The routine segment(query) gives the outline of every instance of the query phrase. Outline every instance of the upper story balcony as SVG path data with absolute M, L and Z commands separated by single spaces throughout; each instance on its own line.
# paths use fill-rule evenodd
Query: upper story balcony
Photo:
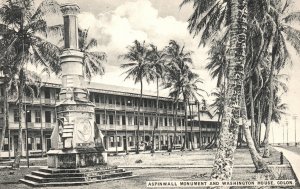
M 106 124 L 97 124 L 99 129 L 103 132 L 108 131 L 137 131 L 138 127 L 137 125 L 124 125 Z M 156 129 L 154 130 L 159 131 L 167 131 L 171 132 L 171 133 L 175 131 L 175 127 L 173 126 L 160 126 Z M 142 132 L 144 131 L 151 132 L 153 131 L 154 127 L 149 125 L 140 125 L 139 129 L 141 133 Z M 215 130 L 215 128 L 201 128 L 201 132 L 214 132 Z M 176 129 L 177 132 L 185 132 L 185 127 L 183 126 L 177 126 Z M 192 129 L 193 132 L 199 132 L 199 128 L 198 126 L 194 126 Z M 187 132 L 190 132 L 191 130 L 191 126 L 187 126 Z
M 35 129 L 40 130 L 41 128 L 46 129 L 53 129 L 55 127 L 56 123 L 51 123 L 41 122 L 43 123 L 28 122 L 27 125 L 28 129 Z M 18 129 L 19 127 L 19 123 L 17 122 L 9 122 L 9 129 Z M 22 129 L 26 129 L 26 125 L 25 122 L 22 122 Z M 2 123 L 4 122 L 0 122 L 0 128 L 2 128 L 4 124 Z
M 56 105 L 57 101 L 58 100 L 46 98 L 40 98 L 36 97 L 38 98 L 27 97 L 23 97 L 23 103 L 31 104 L 36 105 Z M 17 100 L 18 99 L 16 95 L 12 96 L 9 96 L 8 99 L 9 102 L 16 102 Z
M 95 108 L 104 110 L 104 109 L 108 110 L 131 111 L 137 112 L 138 111 L 138 107 L 137 106 L 129 105 L 110 104 L 107 103 L 95 103 Z M 143 112 L 151 112 L 155 113 L 156 111 L 156 107 L 146 107 L 142 106 L 141 108 L 140 106 L 140 111 Z M 171 109 L 169 109 L 159 108 L 158 111 L 159 114 L 173 114 L 173 110 Z M 178 110 L 177 113 L 179 115 L 184 115 L 184 110 Z

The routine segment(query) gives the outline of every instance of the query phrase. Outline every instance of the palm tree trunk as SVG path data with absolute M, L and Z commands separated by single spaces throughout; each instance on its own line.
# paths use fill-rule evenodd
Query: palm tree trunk
M 157 127 L 158 129 L 158 116 L 159 100 L 159 79 L 157 76 L 156 80 L 157 78 L 156 89 L 157 94 L 156 99 L 156 106 L 155 121 L 155 125 L 153 130 L 152 139 L 152 146 L 151 153 L 154 153 L 155 151 L 155 131 Z
M 259 145 L 258 147 L 257 141 L 255 135 L 256 128 L 255 125 L 255 120 L 254 107 L 253 90 L 253 84 L 252 79 L 250 79 L 249 90 L 251 111 L 251 135 L 254 142 L 255 147 L 258 152 L 260 152 Z
M 243 92 L 242 93 L 242 98 L 241 107 L 242 105 L 241 111 L 242 123 L 242 127 L 248 146 L 251 156 L 253 163 L 256 169 L 255 173 L 256 172 L 264 173 L 267 172 L 271 172 L 267 165 L 264 161 L 263 159 L 257 151 L 255 145 L 254 141 L 251 135 L 250 128 L 249 130 L 249 126 L 247 123 L 247 112 L 245 99 L 244 88 L 242 88 Z
M 267 158 L 268 157 L 270 156 L 269 145 L 269 136 L 271 124 L 272 113 L 273 107 L 273 90 L 274 92 L 273 85 L 273 74 L 275 67 L 274 63 L 275 59 L 275 48 L 274 46 L 273 50 L 271 66 L 270 76 L 269 83 L 270 94 L 269 99 L 268 109 L 268 113 L 266 127 L 264 143 L 264 152 L 263 157 Z
M 18 137 L 18 141 L 17 150 L 15 156 L 14 164 L 14 168 L 20 168 L 20 161 L 22 153 L 22 129 L 23 111 L 23 94 L 24 82 L 26 82 L 22 80 L 23 76 L 24 73 L 22 69 L 21 69 L 20 73 L 20 77 L 18 93 L 18 101 L 19 99 L 18 106 L 19 122 Z
M 25 84 L 23 80 L 24 71 L 21 67 L 21 69 L 19 73 L 19 83 L 18 90 L 19 88 L 18 95 L 19 105 L 18 109 L 19 119 L 18 140 L 18 144 L 14 162 L 13 167 L 18 168 L 20 168 L 20 161 L 22 153 L 22 127 L 23 109 L 23 92 L 24 84 Z M 22 63 L 24 66 L 24 38 L 22 41 Z M 23 18 L 23 9 L 22 11 L 20 27 L 21 32 L 24 28 L 23 23 L 24 25 Z M 28 142 L 27 140 L 26 143 Z
M 3 124 L 1 136 L 0 147 L 0 152 L 2 151 L 4 143 L 5 135 L 7 127 L 8 129 L 7 123 L 8 119 L 7 121 L 7 116 L 6 116 L 8 113 L 8 97 L 7 86 L 8 88 L 6 81 L 4 84 L 4 97 L 3 102 L 4 100 L 4 105 L 3 110 L 4 108 Z
M 42 157 L 44 157 L 44 146 L 43 148 L 44 142 L 43 143 L 44 136 L 43 138 L 44 134 L 43 125 L 42 113 L 43 107 L 42 109 L 42 104 L 41 91 L 41 87 L 40 89 L 40 115 L 41 129 L 41 145 Z M 47 152 L 47 150 L 45 147 L 45 151 Z
M 177 111 L 178 103 L 177 96 L 174 100 L 173 105 L 173 112 L 172 110 L 173 115 L 174 131 L 174 136 L 172 141 L 171 142 L 171 148 L 169 150 L 171 153 L 174 147 L 174 144 L 177 144 L 177 120 L 176 122 L 177 118 Z
M 256 130 L 257 128 L 256 135 L 256 140 L 258 141 L 258 145 L 261 146 L 261 140 L 260 142 L 261 138 L 261 131 L 262 115 L 262 108 L 261 103 L 262 102 L 258 101 L 258 110 L 257 121 L 257 125 Z
M 189 112 L 190 116 L 190 144 L 191 142 L 190 148 L 191 150 L 195 149 L 193 147 L 193 133 L 192 135 L 193 130 L 192 127 L 193 129 L 192 115 L 191 105 L 188 99 Z
M 174 144 L 177 144 L 178 143 L 177 138 L 177 123 L 178 109 L 178 100 L 177 98 L 174 109 L 175 113 L 174 117 L 173 121 L 174 119 L 174 138 L 173 141 L 174 139 Z
M 137 137 L 136 140 L 137 138 L 136 143 L 136 154 L 139 154 L 139 139 L 140 123 L 141 119 L 140 114 L 140 108 L 142 104 L 143 88 L 143 83 L 141 78 L 140 83 L 140 96 L 138 108 L 138 117 L 137 122 L 138 120 L 137 127 L 138 125 L 137 130 L 137 135 L 136 135 Z
M 211 176 L 212 179 L 221 180 L 227 180 L 231 179 L 232 175 L 233 166 L 234 160 L 234 154 L 237 144 L 239 125 L 238 121 L 240 117 L 241 103 L 240 104 L 241 98 L 242 87 L 244 75 L 244 68 L 246 57 L 246 49 L 247 23 L 247 0 L 231 0 L 231 22 L 230 41 L 230 45 L 229 49 L 230 55 L 228 69 L 228 81 L 225 93 L 224 111 L 222 125 L 220 132 L 220 143 L 216 154 Z
M 188 99 L 184 98 L 184 102 L 185 116 L 185 126 L 184 124 L 185 128 L 185 142 L 184 149 L 186 150 L 188 147 L 188 143 L 189 139 L 188 141 L 189 136 L 188 138 L 187 127 L 187 100 Z
M 200 104 L 201 103 L 197 102 L 197 108 L 198 120 L 199 134 L 199 149 L 201 149 L 202 145 L 202 127 L 200 119 Z

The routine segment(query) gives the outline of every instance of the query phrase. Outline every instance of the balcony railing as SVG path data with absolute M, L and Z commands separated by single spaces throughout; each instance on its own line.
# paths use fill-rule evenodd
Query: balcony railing
M 96 108 L 101 109 L 107 109 L 122 110 L 133 111 L 137 111 L 138 109 L 138 107 L 136 106 L 120 105 L 112 104 L 99 103 L 95 103 L 96 107 Z M 141 107 L 140 110 L 142 112 L 156 112 L 156 107 Z M 159 114 L 173 114 L 173 110 L 161 108 L 158 109 Z M 178 110 L 178 115 L 182 115 L 184 114 L 184 110 Z
M 57 123 L 46 123 L 44 122 L 42 123 L 28 122 L 27 125 L 29 129 L 41 129 L 41 125 L 43 129 L 53 129 L 56 124 Z M 18 129 L 19 127 L 19 123 L 17 122 L 9 122 L 9 128 L 12 129 Z M 26 125 L 25 122 L 22 122 L 22 129 L 26 129 Z M 0 128 L 4 125 L 0 123 Z
M 41 98 L 42 99 L 38 98 L 24 97 L 23 99 L 23 103 L 34 104 L 39 104 L 54 105 L 56 104 L 56 100 L 55 99 Z M 9 102 L 15 102 L 17 100 L 17 96 L 15 95 L 11 95 L 13 96 L 9 96 L 8 99 Z M 0 100 L 1 102 L 1 98 L 0 96 Z

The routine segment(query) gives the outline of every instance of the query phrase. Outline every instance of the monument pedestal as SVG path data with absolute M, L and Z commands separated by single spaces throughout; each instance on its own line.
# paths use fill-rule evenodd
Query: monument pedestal
M 51 150 L 47 153 L 48 159 L 47 163 L 49 168 L 50 168 L 73 169 L 92 166 L 106 165 L 106 161 L 107 157 L 103 157 L 107 154 L 105 153 L 101 153 L 104 151 L 99 149 L 93 148 L 79 148 L 77 149 L 73 149 L 55 150 Z

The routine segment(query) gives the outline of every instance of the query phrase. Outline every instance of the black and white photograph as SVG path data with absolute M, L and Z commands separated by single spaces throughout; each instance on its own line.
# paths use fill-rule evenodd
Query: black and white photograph
M 261 188 L 300 188 L 300 121 L 300 40 L 300 0 L 0 0 L 0 189 L 25 189 L 36 188 L 59 189 L 98 189 L 187 188 Z

